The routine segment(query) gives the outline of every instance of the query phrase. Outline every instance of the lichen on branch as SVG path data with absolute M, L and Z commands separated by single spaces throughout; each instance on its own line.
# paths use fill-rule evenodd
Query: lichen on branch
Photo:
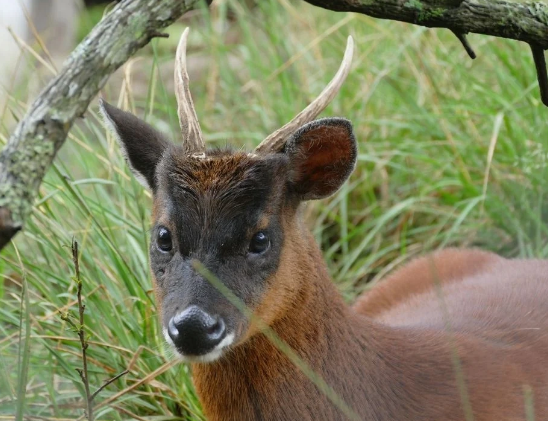
M 73 52 L 60 72 L 46 87 L 34 102 L 16 128 L 0 155 L 0 251 L 21 228 L 31 210 L 41 182 L 76 119 L 83 115 L 89 104 L 106 82 L 109 76 L 154 37 L 163 35 L 158 31 L 171 24 L 183 14 L 198 4 L 200 0 L 123 0 L 98 24 Z

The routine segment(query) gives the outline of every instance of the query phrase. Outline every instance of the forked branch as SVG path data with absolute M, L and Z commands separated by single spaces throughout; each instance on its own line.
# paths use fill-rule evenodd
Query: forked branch
M 530 45 L 532 49 L 543 103 L 548 107 L 548 81 L 544 56 L 544 51 L 548 49 L 548 3 L 539 1 L 503 0 L 304 0 L 316 6 L 335 11 L 344 11 L 361 13 L 375 18 L 395 20 L 433 28 L 447 28 L 455 34 L 464 47 L 471 58 L 475 58 L 475 53 L 466 39 L 466 34 L 473 33 L 493 36 L 522 41 Z

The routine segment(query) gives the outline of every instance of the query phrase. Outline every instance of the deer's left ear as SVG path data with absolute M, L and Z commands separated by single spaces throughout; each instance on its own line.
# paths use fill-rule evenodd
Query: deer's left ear
M 115 136 L 127 161 L 130 168 L 138 181 L 144 186 L 152 190 L 156 189 L 155 170 L 164 152 L 171 144 L 164 136 L 142 120 L 135 116 L 127 112 L 121 110 L 102 100 L 100 101 L 101 113 L 103 114 L 106 125 Z
M 290 160 L 290 173 L 289 177 L 292 188 L 303 200 L 322 199 L 335 193 L 349 177 L 355 166 L 357 155 L 357 146 L 350 121 L 340 118 L 325 118 L 306 124 L 293 135 L 287 142 L 284 149 Z

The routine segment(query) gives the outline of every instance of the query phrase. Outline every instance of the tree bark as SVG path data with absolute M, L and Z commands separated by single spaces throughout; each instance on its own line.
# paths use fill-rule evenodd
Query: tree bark
M 330 10 L 362 13 L 371 17 L 394 20 L 435 28 L 446 28 L 451 30 L 459 39 L 471 58 L 475 58 L 475 53 L 466 38 L 466 33 L 474 33 L 512 39 L 528 43 L 531 47 L 536 67 L 542 102 L 548 107 L 548 79 L 546 75 L 546 66 L 544 58 L 544 50 L 548 50 L 548 4 L 540 1 L 502 0 L 304 0 L 310 4 Z
M 40 183 L 65 139 L 76 118 L 82 116 L 90 102 L 104 85 L 111 74 L 154 37 L 163 36 L 159 30 L 171 24 L 185 12 L 194 7 L 201 0 L 123 0 L 101 21 L 73 52 L 58 75 L 47 86 L 34 102 L 15 130 L 0 155 L 0 251 L 22 227 L 32 208 Z
M 474 33 L 518 40 L 531 44 L 537 44 L 545 50 L 548 49 L 548 4 L 541 2 L 524 2 L 504 0 L 357 0 L 304 0 L 309 3 L 330 10 L 355 12 L 365 14 L 377 18 L 395 20 L 430 27 L 447 28 L 459 33 Z

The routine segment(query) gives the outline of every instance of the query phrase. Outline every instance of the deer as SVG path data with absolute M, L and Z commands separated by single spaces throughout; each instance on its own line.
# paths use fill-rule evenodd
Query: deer
M 176 144 L 141 119 L 102 101 L 101 108 L 107 128 L 113 132 L 133 173 L 153 195 L 150 266 L 163 338 L 180 360 L 190 364 L 194 384 L 207 420 L 472 420 L 481 421 L 539 419 L 548 418 L 548 261 L 529 259 L 508 259 L 480 249 L 443 249 L 413 259 L 357 298 L 354 304 L 347 305 L 331 279 L 320 249 L 304 221 L 303 210 L 308 201 L 324 199 L 338 191 L 353 171 L 357 158 L 357 144 L 351 122 L 343 118 L 317 118 L 337 93 L 350 70 L 354 44 L 350 36 L 340 68 L 321 94 L 291 121 L 264 139 L 253 151 L 206 148 L 190 91 L 186 63 L 187 27 L 176 51 L 175 86 L 183 142 Z M 296 366 L 294 360 L 268 337 L 267 331 L 273 332 L 329 387 L 328 392 Z M 253 318 L 241 311 L 211 280 L 204 269 L 251 310 Z

